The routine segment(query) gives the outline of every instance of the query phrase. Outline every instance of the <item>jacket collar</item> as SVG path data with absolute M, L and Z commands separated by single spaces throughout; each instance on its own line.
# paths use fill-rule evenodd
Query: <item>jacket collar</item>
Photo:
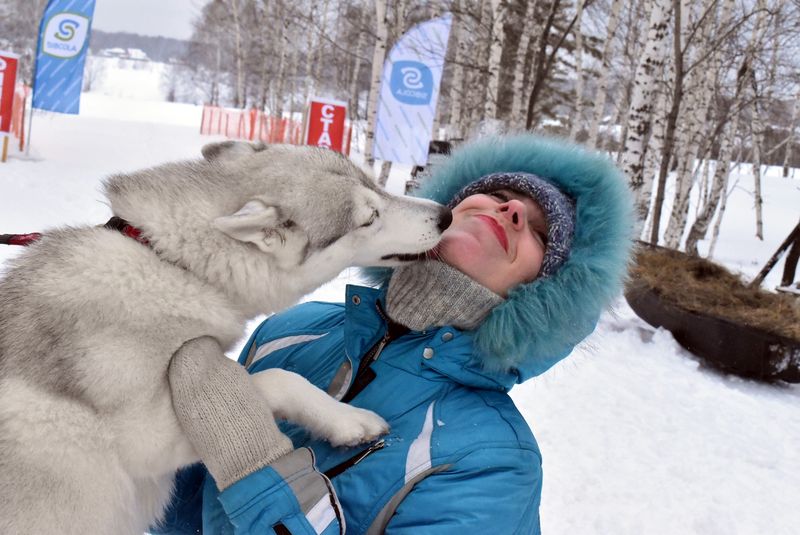
M 463 385 L 476 388 L 507 391 L 520 380 L 516 371 L 485 370 L 481 364 L 483 360 L 474 343 L 474 334 L 470 331 L 463 331 L 451 326 L 443 326 L 424 331 L 412 331 L 405 336 L 418 339 L 417 347 L 409 351 L 407 355 L 392 364 L 417 375 L 422 370 L 428 370 Z M 348 285 L 346 291 L 344 336 L 346 353 L 355 366 L 362 355 L 380 340 L 386 331 L 386 322 L 377 307 L 385 307 L 386 289 L 378 289 L 360 286 Z

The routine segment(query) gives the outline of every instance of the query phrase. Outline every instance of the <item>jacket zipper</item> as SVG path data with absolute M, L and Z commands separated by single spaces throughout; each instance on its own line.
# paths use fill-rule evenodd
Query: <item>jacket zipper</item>
M 358 464 L 373 453 L 382 449 L 385 447 L 385 440 L 382 439 L 361 451 L 354 456 L 344 461 L 324 472 L 325 475 L 330 479 L 334 478 L 352 467 Z
M 398 323 L 391 321 L 385 314 L 381 308 L 379 303 L 376 303 L 376 307 L 380 316 L 387 323 L 387 330 L 381 339 L 374 345 L 367 352 L 361 360 L 355 377 L 350 387 L 342 398 L 341 402 L 348 403 L 370 383 L 377 376 L 370 367 L 380 356 L 384 348 L 392 341 L 410 331 L 410 329 Z

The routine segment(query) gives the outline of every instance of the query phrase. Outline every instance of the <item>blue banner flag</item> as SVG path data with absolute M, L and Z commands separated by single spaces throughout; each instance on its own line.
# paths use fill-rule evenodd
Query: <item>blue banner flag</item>
M 405 33 L 393 47 L 384 65 L 382 83 L 378 103 L 373 154 L 375 158 L 404 164 L 426 165 L 429 144 L 432 137 L 432 127 L 438 99 L 440 82 L 444 65 L 451 23 L 451 14 L 419 24 Z
M 32 106 L 34 108 L 78 115 L 84 66 L 88 45 L 95 0 L 50 0 L 44 12 L 40 25 L 35 74 L 34 74 Z

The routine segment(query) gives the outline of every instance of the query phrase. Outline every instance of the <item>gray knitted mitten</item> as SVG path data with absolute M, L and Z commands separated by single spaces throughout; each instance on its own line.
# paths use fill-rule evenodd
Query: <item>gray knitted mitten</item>
M 207 336 L 188 340 L 173 356 L 168 370 L 174 410 L 183 429 L 221 490 L 293 450 L 292 442 L 278 429 L 271 410 L 255 387 L 246 370 L 237 363 L 227 358 L 216 340 Z

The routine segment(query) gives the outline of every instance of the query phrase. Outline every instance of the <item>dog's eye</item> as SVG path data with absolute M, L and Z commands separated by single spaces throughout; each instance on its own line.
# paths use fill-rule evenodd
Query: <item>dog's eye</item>
M 362 225 L 362 227 L 366 227 L 372 225 L 377 218 L 379 217 L 379 213 L 378 210 L 373 210 L 373 211 L 368 221 Z

